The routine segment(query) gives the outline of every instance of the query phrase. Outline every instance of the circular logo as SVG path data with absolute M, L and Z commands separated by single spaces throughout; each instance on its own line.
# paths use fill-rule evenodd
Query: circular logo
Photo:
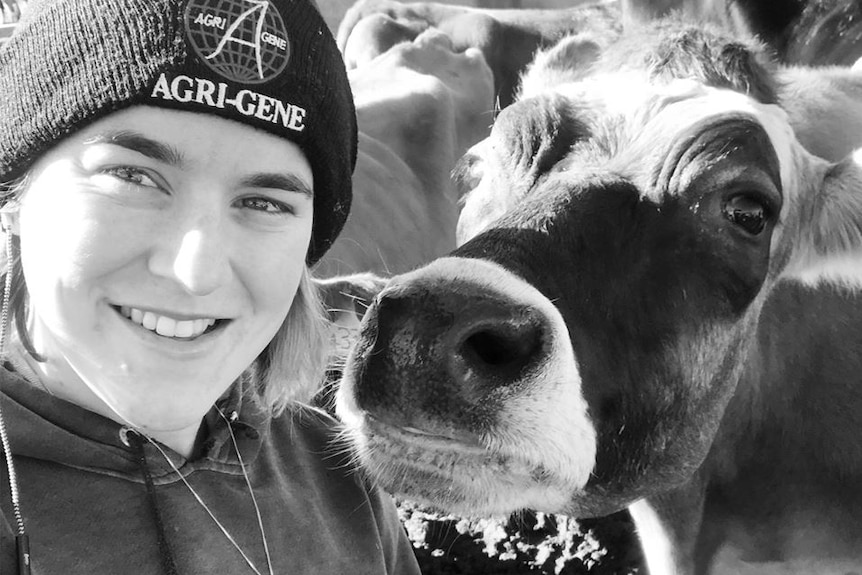
M 283 71 L 290 57 L 290 45 L 284 23 L 278 10 L 267 0 L 190 0 L 185 10 L 185 27 L 189 41 L 199 58 L 215 72 L 228 79 L 239 83 L 252 84 L 267 82 Z

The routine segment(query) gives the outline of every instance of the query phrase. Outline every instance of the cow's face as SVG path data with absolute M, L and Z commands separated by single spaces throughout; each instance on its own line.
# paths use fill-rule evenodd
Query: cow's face
M 348 364 L 338 410 L 354 432 L 360 456 L 386 488 L 453 510 L 498 514 L 525 507 L 582 515 L 601 515 L 687 480 L 703 461 L 734 389 L 763 302 L 773 284 L 788 270 L 799 275 L 858 239 L 859 227 L 829 215 L 838 209 L 821 201 L 830 190 L 842 197 L 859 181 L 807 154 L 797 142 L 782 110 L 731 89 L 711 87 L 695 79 L 656 80 L 653 74 L 632 70 L 599 72 L 578 81 L 550 87 L 502 111 L 489 137 L 467 156 L 460 180 L 467 189 L 458 233 L 463 245 L 450 256 L 392 281 L 366 316 L 360 341 Z

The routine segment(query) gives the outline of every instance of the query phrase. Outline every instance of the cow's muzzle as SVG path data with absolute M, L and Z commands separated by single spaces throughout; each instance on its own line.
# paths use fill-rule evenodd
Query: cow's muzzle
M 555 500 L 584 486 L 595 461 L 595 436 L 581 392 L 580 380 L 566 326 L 558 310 L 539 291 L 499 265 L 481 260 L 449 257 L 394 279 L 378 296 L 364 319 L 360 338 L 346 366 L 338 401 L 339 414 L 362 437 L 360 451 L 375 470 L 387 469 L 400 474 L 418 470 L 426 483 L 438 477 L 474 510 L 484 505 L 450 484 L 484 484 L 487 489 L 500 489 L 498 482 L 527 492 L 552 488 Z M 384 483 L 403 486 L 410 483 L 402 478 Z

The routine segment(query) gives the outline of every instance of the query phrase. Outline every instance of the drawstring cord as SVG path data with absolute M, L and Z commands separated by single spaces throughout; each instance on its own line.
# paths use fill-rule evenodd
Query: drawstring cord
M 153 517 L 157 532 L 158 544 L 163 570 L 166 575 L 178 575 L 178 573 L 170 546 L 166 536 L 151 474 L 147 462 L 143 440 L 140 434 L 133 430 L 128 430 L 126 436 L 129 445 L 136 451 L 138 463 L 146 486 L 147 498 Z
M 209 507 L 156 441 L 147 436 L 143 436 L 159 451 L 166 461 L 189 490 L 192 495 L 239 553 L 253 572 L 257 575 L 262 575 L 261 571 L 254 564 L 251 559 Z M 225 421 L 244 476 L 254 507 L 257 518 L 264 550 L 266 557 L 269 575 L 274 575 L 268 544 L 264 530 L 262 517 L 238 446 L 232 427 L 232 422 L 236 417 L 236 411 L 232 415 L 232 419 L 228 420 L 219 407 L 215 406 L 218 412 Z
M 18 483 L 5 421 L 0 406 L 0 437 L 7 468 L 13 512 L 15 517 L 17 533 L 15 537 L 18 561 L 18 575 L 30 575 L 30 562 L 29 539 L 24 526 L 23 515 L 21 511 Z M 2 310 L 0 310 L 0 355 L 4 352 L 8 334 L 9 314 L 9 304 L 12 280 L 12 230 L 6 229 L 5 220 L 3 226 L 6 238 L 6 249 L 7 265 L 2 304 Z

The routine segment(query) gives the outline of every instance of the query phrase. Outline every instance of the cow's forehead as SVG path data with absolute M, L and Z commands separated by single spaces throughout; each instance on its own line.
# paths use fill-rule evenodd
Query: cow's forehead
M 713 87 L 688 79 L 679 79 L 664 83 L 651 82 L 645 73 L 597 74 L 579 82 L 561 85 L 552 90 L 574 103 L 587 115 L 587 122 L 597 126 L 608 122 L 626 127 L 624 133 L 645 140 L 653 148 L 671 145 L 675 139 L 702 125 L 713 124 L 725 117 L 746 118 L 760 125 L 768 136 L 779 162 L 781 181 L 786 193 L 792 193 L 797 160 L 802 150 L 789 123 L 786 112 L 777 105 L 763 103 L 733 90 Z

